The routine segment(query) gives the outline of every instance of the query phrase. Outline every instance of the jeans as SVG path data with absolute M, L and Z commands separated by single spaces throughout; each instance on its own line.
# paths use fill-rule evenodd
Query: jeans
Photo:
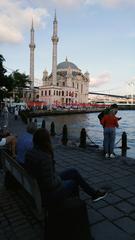
M 115 139 L 115 128 L 104 128 L 104 147 L 105 153 L 109 153 L 109 154 L 113 153 L 114 149 Z
M 63 188 L 59 191 L 56 193 L 57 192 L 50 193 L 48 197 L 49 197 L 49 201 L 55 200 L 56 201 L 62 200 L 72 196 L 73 195 L 79 193 L 79 187 L 81 187 L 84 192 L 91 196 L 94 196 L 96 192 L 93 188 L 89 186 L 89 185 L 83 178 L 77 170 L 73 168 L 70 168 L 60 173 L 59 175 L 63 183 Z

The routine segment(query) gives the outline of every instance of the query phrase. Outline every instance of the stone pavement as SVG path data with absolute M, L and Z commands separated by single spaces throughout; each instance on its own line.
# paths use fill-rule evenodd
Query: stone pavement
M 59 141 L 54 141 L 54 149 L 57 171 L 61 171 L 66 168 L 73 167 L 77 168 L 84 178 L 94 187 L 98 189 L 101 188 L 110 190 L 108 196 L 103 200 L 93 203 L 89 196 L 82 192 L 81 193 L 81 198 L 86 200 L 91 230 L 95 240 L 131 240 L 135 239 L 135 160 L 118 157 L 115 159 L 105 159 L 99 149 L 89 147 L 85 149 L 82 149 L 76 146 L 62 146 Z M 14 192 L 5 190 L 3 183 L 3 175 L 1 172 L 0 177 L 0 240 L 42 240 L 43 229 L 40 223 L 33 215 L 23 201 Z M 24 131 L 25 127 L 20 120 L 14 124 L 11 120 L 13 132 L 17 132 L 17 135 Z

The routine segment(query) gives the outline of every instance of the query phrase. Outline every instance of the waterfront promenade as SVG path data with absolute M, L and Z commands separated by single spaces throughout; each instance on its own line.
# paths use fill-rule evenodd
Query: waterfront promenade
M 115 159 L 105 159 L 102 153 L 99 149 L 89 147 L 85 149 L 82 149 L 77 146 L 70 144 L 67 146 L 62 146 L 58 138 L 53 138 L 53 143 L 56 163 L 57 171 L 61 171 L 66 168 L 73 167 L 77 168 L 83 176 L 90 184 L 96 188 L 103 188 L 109 190 L 109 194 L 105 199 L 95 203 L 89 198 L 89 196 L 81 192 L 81 198 L 86 200 L 88 211 L 91 231 L 95 240 L 131 240 L 135 239 L 135 165 L 135 160 L 131 159 L 126 159 L 119 156 Z M 30 211 L 28 206 L 13 192 L 5 190 L 3 183 L 3 174 L 1 171 L 0 178 L 0 240 L 42 240 L 43 232 L 40 224 Z M 16 122 L 11 114 L 9 127 L 17 136 L 25 130 L 26 126 L 19 118 Z

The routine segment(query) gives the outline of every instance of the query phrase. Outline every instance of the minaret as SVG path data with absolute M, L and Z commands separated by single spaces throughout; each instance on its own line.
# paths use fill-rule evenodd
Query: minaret
M 31 89 L 34 89 L 34 50 L 36 46 L 35 47 L 34 38 L 34 34 L 33 19 L 32 22 L 30 36 L 30 42 L 29 46 L 30 50 L 30 75 L 29 75 L 31 83 Z
M 52 73 L 53 81 L 53 85 L 57 85 L 57 44 L 59 40 L 57 34 L 57 26 L 56 11 L 55 14 L 53 24 L 53 33 L 52 40 L 53 46 L 52 61 Z

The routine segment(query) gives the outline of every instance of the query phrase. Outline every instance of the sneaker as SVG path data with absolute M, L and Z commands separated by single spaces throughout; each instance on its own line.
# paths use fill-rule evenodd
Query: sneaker
M 109 158 L 109 154 L 107 152 L 105 155 L 105 158 Z
M 110 158 L 115 158 L 115 156 L 112 152 L 112 154 L 110 154 Z
M 97 191 L 93 197 L 92 198 L 93 202 L 96 202 L 100 200 L 105 198 L 108 194 L 107 192 L 103 192 Z

